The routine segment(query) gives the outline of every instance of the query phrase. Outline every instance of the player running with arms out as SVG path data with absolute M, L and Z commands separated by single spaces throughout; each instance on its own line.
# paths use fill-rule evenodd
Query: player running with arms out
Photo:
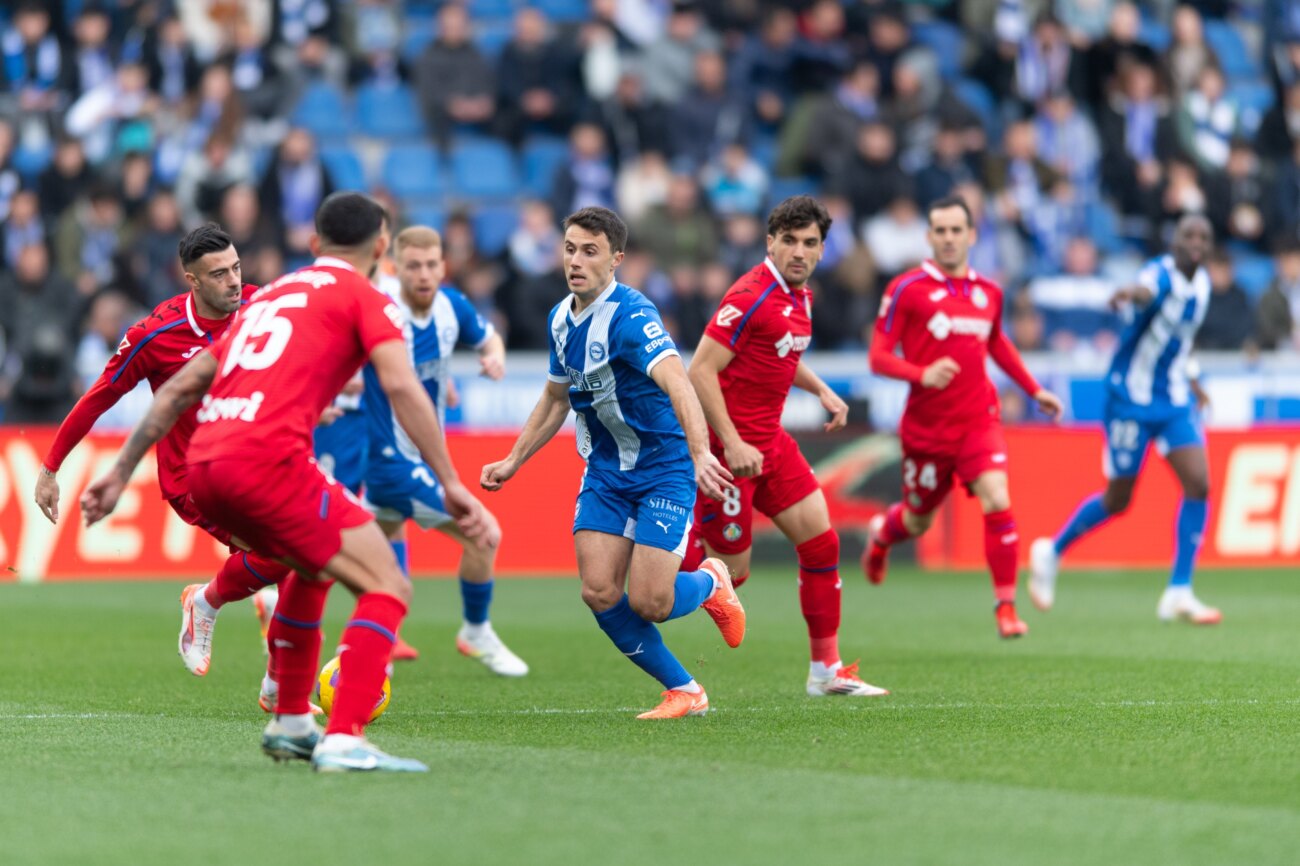
M 459 576 L 464 621 L 455 641 L 458 650 L 500 676 L 526 676 L 529 667 L 498 638 L 489 620 L 496 546 L 483 548 L 464 535 L 444 507 L 441 488 L 398 421 L 372 367 L 365 367 L 362 402 L 370 439 L 369 465 L 365 479 L 365 499 L 388 538 L 404 574 L 409 572 L 405 522 L 411 518 L 423 529 L 437 529 L 462 546 Z M 380 282 L 404 313 L 404 331 L 416 371 L 442 420 L 446 412 L 452 350 L 460 342 L 478 350 L 483 375 L 499 381 L 505 374 L 505 350 L 502 338 L 461 293 L 441 284 L 445 271 L 440 235 L 432 228 L 414 225 L 397 234 L 394 243 L 397 287 L 391 288 Z M 487 512 L 484 518 L 495 528 L 497 519 Z
M 84 438 L 98 418 L 144 379 L 156 392 L 200 351 L 224 335 L 255 286 L 242 284 L 240 257 L 230 237 L 216 224 L 208 223 L 187 234 L 179 243 L 178 256 L 190 291 L 161 303 L 152 313 L 131 327 L 96 383 L 84 394 L 62 424 L 40 470 L 34 499 L 51 522 L 58 520 L 60 493 L 56 474 L 68 454 Z M 289 572 L 288 568 L 270 558 L 232 548 L 232 552 L 214 579 L 206 584 L 187 586 L 181 598 L 182 612 L 179 652 L 190 673 L 203 677 L 210 667 L 212 631 L 218 611 L 224 604 L 245 598 L 264 586 L 278 584 Z M 189 408 L 161 440 L 157 448 L 158 482 L 163 496 L 183 521 L 207 531 L 224 544 L 230 545 L 230 534 L 201 515 L 189 497 L 189 475 L 185 457 L 197 425 L 197 408 Z
M 271 630 L 274 663 L 280 677 L 276 713 L 262 736 L 262 749 L 274 758 L 307 758 L 318 771 L 425 771 L 423 763 L 389 756 L 364 740 L 364 729 L 380 693 L 394 637 L 407 611 L 411 590 L 382 531 L 359 501 L 318 467 L 312 456 L 312 430 L 320 414 L 365 360 L 371 362 L 400 422 L 442 484 L 446 508 L 467 536 L 494 544 L 482 507 L 459 481 L 447 453 L 434 408 L 411 366 L 397 307 L 367 279 L 388 246 L 386 213 L 372 198 L 345 191 L 328 196 L 316 214 L 315 263 L 258 290 L 236 328 L 211 351 L 202 352 L 157 394 L 153 407 L 126 443 L 115 466 L 83 494 L 82 503 L 88 525 L 109 514 L 142 454 L 191 406 L 203 399 L 189 453 L 191 495 L 200 512 L 243 543 L 290 562 L 299 573 L 285 580 Z M 337 693 L 327 729 L 322 734 L 309 713 L 308 699 L 319 668 L 320 622 L 329 588 L 336 579 L 357 595 L 356 608 L 343 633 Z
M 1118 292 L 1113 300 L 1129 320 L 1108 371 L 1103 427 L 1106 443 L 1103 455 L 1106 489 L 1085 499 L 1054 539 L 1042 538 L 1031 544 L 1030 596 L 1043 611 L 1053 606 L 1059 558 L 1076 542 L 1128 508 L 1152 439 L 1180 481 L 1183 497 L 1175 522 L 1175 555 L 1168 584 L 1157 605 L 1157 616 L 1164 621 L 1179 619 L 1206 626 L 1221 622 L 1221 611 L 1203 604 L 1192 592 L 1192 577 L 1208 514 L 1209 475 L 1207 454 L 1197 409 L 1209 402 L 1198 384 L 1189 355 L 1195 334 L 1206 316 L 1211 284 L 1203 264 L 1213 245 L 1213 231 L 1206 217 L 1188 214 L 1178 222 L 1169 254 L 1151 261 L 1141 272 L 1136 287 Z
M 825 495 L 793 438 L 781 426 L 781 413 L 792 384 L 818 396 L 831 419 L 824 427 L 829 432 L 844 427 L 848 406 L 800 359 L 811 338 L 812 293 L 807 284 L 821 257 L 831 219 L 824 206 L 809 196 L 797 196 L 780 203 L 768 217 L 767 259 L 739 279 L 724 296 L 693 357 L 689 374 L 709 424 L 711 450 L 735 476 L 735 483 L 721 502 L 697 496 L 693 534 L 701 536 L 705 552 L 725 562 L 738 585 L 749 575 L 751 557 L 753 509 L 767 515 L 795 546 L 799 560 L 799 599 L 810 637 L 811 663 L 806 688 L 809 695 L 875 696 L 889 693 L 858 678 L 857 665 L 843 666 L 837 645 L 842 606 L 838 535 L 831 526 Z
M 745 615 L 723 562 L 708 559 L 697 571 L 678 571 L 688 540 L 697 486 L 705 495 L 720 498 L 731 476 L 709 451 L 705 420 L 675 345 L 664 329 L 656 307 L 636 290 L 617 282 L 613 274 L 624 256 L 628 228 L 612 210 L 594 207 L 580 210 L 564 220 L 563 263 L 571 295 L 550 311 L 550 380 L 507 458 L 483 467 L 481 483 L 486 490 L 499 490 L 560 428 L 572 407 L 576 414 L 578 450 L 587 463 L 575 509 L 574 539 L 583 598 L 603 631 L 626 657 L 664 686 L 663 702 L 637 718 L 656 719 L 701 715 L 709 709 L 708 696 L 665 645 L 655 624 L 687 615 L 702 606 L 712 616 L 729 646 L 738 646 L 744 637 Z
M 1001 328 L 1004 306 L 1002 288 L 971 270 L 967 256 L 976 237 L 967 203 L 955 195 L 935 201 L 928 210 L 929 240 L 935 258 L 899 276 L 886 288 L 869 353 L 872 372 L 905 381 L 912 385 L 899 430 L 903 453 L 903 499 L 872 519 L 863 566 L 869 581 L 883 582 L 889 546 L 924 533 L 957 477 L 977 499 L 984 516 L 986 558 L 993 577 L 997 631 L 1002 638 L 1016 638 L 1029 631 L 1015 610 L 1019 540 L 1011 507 L 1007 471 L 1007 449 L 999 418 L 999 397 L 985 370 L 989 356 L 1054 420 L 1063 409 L 1058 396 L 1040 387 Z

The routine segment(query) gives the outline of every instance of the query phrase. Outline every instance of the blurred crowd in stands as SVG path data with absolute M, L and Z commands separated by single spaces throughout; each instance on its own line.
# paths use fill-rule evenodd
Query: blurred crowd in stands
M 431 224 L 442 230 L 449 276 L 520 350 L 545 347 L 544 312 L 565 293 L 558 256 L 559 219 L 581 205 L 614 206 L 631 225 L 631 245 L 619 276 L 655 299 L 681 344 L 692 347 L 728 284 L 763 257 L 766 211 L 790 193 L 817 193 L 836 218 L 817 274 L 814 349 L 862 352 L 887 280 L 927 255 L 925 206 L 954 191 L 968 198 L 979 232 L 973 266 L 1007 287 L 1009 331 L 1021 348 L 1089 358 L 1109 353 L 1119 326 L 1105 301 L 1163 246 L 1178 215 L 1203 211 L 1216 227 L 1212 306 L 1200 340 L 1205 349 L 1256 352 L 1300 347 L 1300 4 L 1291 0 L 1148 0 L 795 0 L 407 0 L 12 0 L 0 7 L 0 397 L 8 420 L 57 420 L 115 350 L 124 328 L 144 310 L 185 288 L 176 260 L 176 241 L 198 222 L 216 219 L 236 238 L 248 282 L 266 281 L 308 260 L 313 210 L 335 188 L 366 188 L 389 204 L 399 221 Z

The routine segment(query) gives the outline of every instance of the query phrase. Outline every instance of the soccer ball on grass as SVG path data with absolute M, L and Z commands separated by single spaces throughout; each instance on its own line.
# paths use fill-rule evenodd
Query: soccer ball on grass
M 331 713 L 339 678 L 340 668 L 339 658 L 335 657 L 325 664 L 318 677 L 317 686 L 318 703 L 327 715 Z M 389 705 L 391 698 L 391 679 L 385 675 L 380 697 L 371 714 L 369 721 L 373 722 L 383 715 Z

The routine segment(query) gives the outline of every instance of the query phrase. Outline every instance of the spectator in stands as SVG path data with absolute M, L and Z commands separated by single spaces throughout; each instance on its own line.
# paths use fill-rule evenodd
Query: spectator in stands
M 73 22 L 74 45 L 69 59 L 71 72 L 69 91 L 74 98 L 113 80 L 115 59 L 109 45 L 110 20 L 106 10 L 93 4 L 83 7 Z
M 1022 352 L 1029 352 L 1041 350 L 1045 347 L 1045 329 L 1043 317 L 1030 301 L 1028 294 L 1020 294 L 1013 298 L 1010 305 L 1010 325 L 1008 333 L 1016 347 Z
M 1112 0 L 1061 0 L 1057 3 L 1058 13 L 1072 43 L 1078 45 L 1090 45 L 1105 36 L 1108 30 L 1109 21 L 1113 13 Z
M 73 339 L 81 305 L 73 285 L 51 270 L 48 252 L 43 244 L 31 244 L 20 250 L 14 270 L 0 274 L 0 321 L 5 324 L 9 355 L 4 367 L 4 381 L 0 383 L 0 394 L 8 393 L 5 421 L 10 422 L 50 423 L 59 421 L 70 407 L 74 394 Z
M 1136 5 L 1130 2 L 1117 2 L 1112 9 L 1106 35 L 1092 46 L 1088 52 L 1087 75 L 1085 90 L 1087 105 L 1102 105 L 1110 94 L 1113 80 L 1120 74 L 1120 70 L 1132 64 L 1140 65 L 1156 69 L 1159 63 L 1158 54 L 1148 45 L 1140 41 L 1141 15 Z
M 1031 217 L 1029 225 L 1038 267 L 1050 272 L 1063 268 L 1069 238 L 1085 233 L 1087 229 L 1087 201 L 1085 195 L 1065 177 L 1059 177 L 1050 190 L 1048 195 L 1042 199 Z
M 602 103 L 599 110 L 618 163 L 622 164 L 647 151 L 667 153 L 669 145 L 670 117 L 666 108 L 650 100 L 646 94 L 641 76 L 633 70 L 627 70 L 619 78 L 612 98 Z
M 1101 331 L 1109 332 L 1105 340 L 1113 339 L 1119 323 L 1109 304 L 1117 287 L 1114 282 L 1101 274 L 1097 247 L 1089 237 L 1078 235 L 1065 241 L 1061 269 L 1057 271 L 1048 271 L 1030 281 L 1024 293 L 1036 309 L 1042 313 L 1041 329 L 1054 346 L 1072 350 L 1078 350 L 1080 340 L 1093 340 Z M 1058 331 L 1069 332 L 1068 338 L 1058 338 Z
M 440 145 L 447 146 L 455 126 L 483 127 L 494 115 L 496 90 L 492 66 L 471 40 L 469 12 L 458 3 L 446 3 L 438 11 L 438 38 L 431 42 L 417 62 L 415 73 L 416 86 L 429 124 Z
M 466 211 L 458 210 L 448 217 L 442 233 L 444 260 L 446 264 L 446 281 L 459 286 L 463 291 L 469 291 L 463 282 L 469 274 L 483 264 L 478 247 L 472 221 Z
M 1175 125 L 1180 146 L 1203 172 L 1221 172 L 1226 165 L 1231 141 L 1240 131 L 1240 120 L 1237 105 L 1226 96 L 1226 83 L 1222 71 L 1211 65 L 1203 68 L 1197 77 L 1194 86 L 1185 92 L 1175 116 Z
M 18 258 L 22 250 L 29 246 L 46 244 L 45 224 L 38 209 L 38 201 L 34 193 L 29 190 L 20 190 L 11 198 L 9 218 L 0 225 L 0 231 L 3 235 L 3 261 L 6 269 L 13 269 L 17 267 Z
M 1208 198 L 1208 212 L 1218 235 L 1226 240 L 1236 240 L 1256 244 L 1263 240 L 1266 227 L 1264 217 L 1266 182 L 1261 163 L 1253 145 L 1249 140 L 1239 138 L 1232 142 L 1224 172 L 1205 176 L 1203 182 Z
M 1289 159 L 1300 139 L 1300 77 L 1286 87 L 1280 99 L 1265 115 L 1258 130 L 1255 141 L 1260 156 L 1271 162 L 1282 162 Z
M 515 14 L 513 39 L 505 46 L 497 65 L 498 97 L 497 125 L 503 137 L 517 145 L 529 133 L 561 135 L 567 134 L 579 105 L 574 56 L 551 34 L 545 15 L 536 8 L 524 7 Z
M 0 224 L 8 217 L 11 200 L 21 186 L 21 177 L 12 164 L 14 145 L 14 130 L 12 124 L 6 119 L 0 116 Z
M 185 2 L 176 4 L 176 9 L 185 31 L 187 40 L 201 62 L 209 62 L 231 48 L 234 42 L 235 27 L 243 21 L 253 28 L 260 41 L 265 42 L 272 30 L 272 5 L 262 0 L 223 0 L 219 3 Z M 305 3 L 298 0 L 287 0 L 284 4 L 302 8 L 319 4 L 325 0 L 309 0 Z M 286 39 L 285 32 L 281 30 L 280 39 Z
M 85 322 L 85 330 L 76 347 L 74 389 L 79 396 L 96 381 L 110 359 L 120 347 L 120 342 L 127 329 L 138 317 L 140 311 L 134 307 L 126 296 L 114 291 L 103 291 L 92 297 Z M 148 410 L 152 401 L 152 393 L 147 382 L 141 382 L 135 389 L 101 415 L 94 425 L 96 430 L 130 430 Z
M 94 174 L 87 163 L 81 143 L 76 138 L 63 138 L 56 145 L 51 163 L 42 173 L 38 182 L 41 212 L 47 221 L 55 222 L 90 183 Z
M 1166 53 L 1165 60 L 1166 73 L 1169 77 L 1175 98 L 1179 98 L 1196 84 L 1205 67 L 1217 64 L 1217 59 L 1205 41 L 1203 23 L 1200 14 L 1191 6 L 1179 5 L 1174 12 L 1172 20 L 1172 43 Z
M 311 133 L 301 128 L 294 128 L 285 136 L 263 177 L 259 192 L 262 209 L 284 253 L 289 259 L 310 257 L 309 241 L 315 230 L 315 213 L 321 201 L 335 190 L 320 159 Z
M 230 236 L 241 257 L 252 257 L 259 249 L 272 246 L 285 256 L 285 247 L 280 243 L 278 234 L 273 228 L 274 220 L 262 210 L 257 190 L 249 183 L 238 183 L 226 190 L 222 196 L 216 220 Z
M 507 336 L 509 347 L 523 349 L 545 349 L 547 345 L 548 311 L 565 295 L 567 288 L 561 268 L 559 249 L 562 238 L 553 211 L 542 201 L 528 201 L 521 208 L 520 221 L 508 243 L 508 262 L 513 275 L 503 294 L 503 303 L 510 326 Z
M 520 219 L 508 242 L 508 256 L 510 265 L 515 272 L 526 278 L 533 278 L 557 274 L 560 266 L 559 251 L 562 239 L 552 210 L 545 202 L 533 200 L 525 203 L 520 210 Z
M 1015 95 L 1027 106 L 1037 105 L 1052 94 L 1065 91 L 1082 96 L 1086 91 L 1085 62 L 1082 55 L 1076 54 L 1069 40 L 1069 36 L 1062 22 L 1050 13 L 1038 18 L 1032 29 L 1019 44 L 1015 66 Z
M 769 180 L 765 169 L 749 155 L 743 145 L 737 143 L 726 146 L 719 156 L 705 166 L 701 176 L 702 184 L 713 212 L 721 218 L 739 213 L 758 214 L 766 198 Z
M 1300 142 L 1296 143 L 1289 160 L 1280 168 L 1275 181 L 1270 210 L 1272 217 L 1272 237 L 1282 242 L 1300 238 Z
M 270 41 L 296 47 L 313 38 L 320 39 L 330 43 L 338 43 L 340 18 L 337 0 L 273 0 L 272 5 Z
M 767 257 L 765 224 L 758 215 L 737 213 L 722 220 L 720 241 L 715 261 L 727 269 L 733 281 L 752 268 L 755 262 Z
M 879 80 L 884 84 L 881 93 L 886 99 L 893 96 L 894 66 L 913 47 L 910 29 L 900 7 L 887 3 L 881 5 L 870 17 L 866 27 L 867 41 L 865 57 L 878 72 Z M 860 8 L 867 4 L 858 4 Z
M 664 34 L 645 48 L 641 65 L 646 91 L 651 99 L 666 105 L 678 104 L 696 77 L 696 57 L 704 52 L 718 54 L 722 47 L 717 35 L 710 30 L 692 2 L 677 0 L 673 5 Z
M 791 85 L 796 94 L 825 91 L 833 87 L 835 81 L 847 71 L 852 61 L 852 56 L 845 40 L 846 20 L 843 6 L 835 0 L 814 0 L 801 15 L 802 38 L 793 45 L 793 57 L 790 71 Z
M 50 12 L 41 0 L 23 0 L 15 8 L 11 22 L 0 38 L 0 48 L 3 52 L 3 63 L 0 67 L 0 93 L 12 94 L 16 99 L 16 108 L 23 112 L 42 112 L 54 110 L 59 104 L 61 93 L 68 90 L 73 74 L 72 67 L 64 56 L 57 37 L 51 30 Z
M 192 49 L 187 40 L 184 26 L 178 18 L 169 16 L 162 20 L 146 40 L 143 56 L 149 67 L 149 87 L 167 106 L 178 106 L 194 88 L 200 79 L 201 69 Z
M 1207 268 L 1212 290 L 1204 321 L 1196 335 L 1195 346 L 1199 349 L 1215 351 L 1237 351 L 1243 349 L 1252 338 L 1255 330 L 1255 320 L 1250 298 L 1234 279 L 1232 257 L 1221 247 L 1213 251 L 1207 261 Z
M 1079 110 L 1073 97 L 1066 91 L 1058 91 L 1050 96 L 1039 110 L 1036 123 L 1040 157 L 1062 176 L 1068 179 L 1076 188 L 1091 189 L 1096 181 L 1100 159 L 1100 145 L 1096 130 L 1086 114 Z
M 935 134 L 940 125 L 959 127 L 973 133 L 975 138 L 982 137 L 982 125 L 978 116 L 944 85 L 933 53 L 928 49 L 912 49 L 900 58 L 893 72 L 894 97 L 882 117 L 897 130 L 900 165 L 908 172 L 916 172 L 928 162 Z M 979 149 L 979 142 L 967 141 L 968 147 Z
M 600 127 L 592 123 L 578 123 L 570 134 L 570 162 L 560 168 L 553 186 L 554 209 L 557 214 L 569 214 L 588 206 L 614 207 L 614 167 L 608 151 L 605 134 Z
M 201 153 L 191 153 L 182 167 L 176 183 L 176 193 L 186 225 L 195 225 L 214 217 L 226 191 L 235 185 L 252 183 L 254 179 L 251 159 L 247 152 L 237 147 L 232 137 L 223 131 L 218 131 L 209 137 Z
M 1170 223 L 1187 213 L 1204 213 L 1208 211 L 1209 202 L 1195 167 L 1189 162 L 1181 158 L 1175 158 L 1167 164 L 1165 186 L 1161 194 L 1161 222 Z
M 745 100 L 760 128 L 775 129 L 784 121 L 794 98 L 790 72 L 794 57 L 794 46 L 798 37 L 797 17 L 792 10 L 783 6 L 775 6 L 765 10 L 760 33 L 749 36 L 730 64 L 732 85 Z
M 635 223 L 652 207 L 663 204 L 667 199 L 672 173 L 663 154 L 655 150 L 646 150 L 622 164 L 617 177 L 616 186 L 617 210 L 626 222 Z
M 185 290 L 185 283 L 178 264 L 177 251 L 184 233 L 175 196 L 170 189 L 160 189 L 151 196 L 147 204 L 144 226 L 130 251 L 131 267 L 135 282 L 143 288 L 143 306 L 151 310 L 165 300 Z M 237 246 L 243 256 L 248 256 L 242 246 Z
M 1168 104 L 1159 94 L 1156 68 L 1135 62 L 1126 62 L 1121 66 L 1119 86 L 1098 113 L 1098 127 L 1102 148 L 1101 179 L 1102 189 L 1115 198 L 1125 214 L 1150 214 L 1163 174 L 1162 161 L 1170 156 L 1175 148 L 1173 125 Z
M 348 38 L 351 57 L 349 80 L 353 85 L 368 81 L 392 85 L 405 78 L 408 74 L 401 56 L 403 27 L 402 4 L 392 0 L 359 0 L 346 10 L 352 18 L 343 28 Z
M 160 140 L 156 160 L 157 173 L 162 183 L 179 183 L 179 176 L 187 161 L 191 161 L 207 144 L 215 134 L 219 133 L 234 147 L 243 128 L 244 110 L 238 93 L 234 88 L 229 68 L 222 63 L 206 67 L 202 74 L 197 93 L 184 104 L 185 112 L 175 128 Z M 197 167 L 191 165 L 190 172 L 195 171 Z
M 820 178 L 829 178 L 839 173 L 853 156 L 859 131 L 864 124 L 879 118 L 881 110 L 879 98 L 880 76 L 874 64 L 860 60 L 843 76 L 833 92 L 817 100 L 816 106 L 809 114 L 808 127 L 804 135 L 802 164 L 804 173 Z
M 1279 244 L 1274 257 L 1276 275 L 1268 290 L 1261 298 L 1258 306 L 1256 337 L 1261 348 L 1269 350 L 1277 349 L 1294 350 L 1300 347 L 1300 333 L 1296 332 L 1295 323 L 1300 321 L 1300 241 L 1293 238 Z
M 703 51 L 696 54 L 693 83 L 670 115 L 669 150 L 675 166 L 680 169 L 698 171 L 724 146 L 749 139 L 748 116 L 745 105 L 728 91 L 725 61 L 719 52 Z
M 150 119 L 157 107 L 157 101 L 148 88 L 147 70 L 141 64 L 129 63 L 119 66 L 115 75 L 87 90 L 73 103 L 65 115 L 64 122 L 67 133 L 81 140 L 87 159 L 94 165 L 100 165 L 114 155 L 117 143 L 125 137 L 127 128 L 138 123 L 144 126 L 146 143 L 152 145 Z
M 895 136 L 892 127 L 882 122 L 873 122 L 865 125 L 857 134 L 856 151 L 853 157 L 829 183 L 829 188 L 836 190 L 847 198 L 853 207 L 855 226 L 874 216 L 895 199 L 912 194 L 912 182 L 899 164 Z
M 117 184 L 118 194 L 128 221 L 135 222 L 144 214 L 154 189 L 153 166 L 150 155 L 142 151 L 131 151 L 124 156 L 117 174 Z
M 287 273 L 288 269 L 283 256 L 277 247 L 267 245 L 253 251 L 252 255 L 246 255 L 241 252 L 242 269 L 245 281 L 255 285 L 264 285 Z
M 882 280 L 887 281 L 903 271 L 916 266 L 930 255 L 927 220 L 911 196 L 898 196 L 880 213 L 867 220 L 863 228 L 863 240 L 879 270 Z
M 1282 35 L 1274 44 L 1270 67 L 1271 76 L 1278 94 L 1278 101 L 1282 102 L 1284 91 L 1300 81 L 1300 12 L 1294 4 L 1290 4 L 1289 12 L 1291 19 L 1284 26 Z
M 671 269 L 668 274 L 671 287 L 671 293 L 667 302 L 660 307 L 664 316 L 665 327 L 677 342 L 683 345 L 696 345 L 716 307 L 707 308 L 701 290 L 701 274 L 706 264 L 699 268 L 683 265 Z
M 1026 265 L 1026 252 L 1024 242 L 1016 226 L 1000 220 L 987 206 L 982 187 L 973 178 L 956 185 L 951 193 L 961 196 L 971 210 L 972 225 L 976 228 L 976 239 L 970 251 L 970 266 L 979 273 L 986 275 L 1005 287 L 1019 285 Z
M 272 59 L 262 38 L 247 20 L 240 20 L 234 27 L 233 45 L 225 59 L 231 70 L 231 82 L 243 105 L 252 115 L 268 119 L 281 111 L 289 93 L 289 82 L 281 73 Z
M 97 182 L 82 199 L 69 208 L 60 220 L 53 239 L 58 274 L 64 281 L 74 284 L 81 295 L 88 296 L 98 288 L 113 282 L 116 276 L 116 256 L 130 235 L 116 191 L 107 183 Z
M 993 209 L 998 219 L 1016 226 L 1026 238 L 1030 235 L 1033 216 L 1059 177 L 1056 171 L 1037 155 L 1037 127 L 1029 120 L 1020 120 L 1009 124 L 1004 131 L 1002 149 L 989 151 L 985 159 L 983 181 L 993 198 Z
M 916 176 L 916 197 L 923 211 L 934 201 L 950 193 L 956 185 L 974 180 L 975 174 L 967 154 L 961 128 L 943 124 L 935 135 L 931 160 Z
M 717 236 L 712 217 L 701 203 L 697 185 L 692 175 L 678 174 L 672 178 L 667 199 L 663 206 L 652 208 L 633 229 L 632 235 L 653 255 L 657 266 L 668 272 L 681 267 L 699 268 L 714 259 L 717 251 Z

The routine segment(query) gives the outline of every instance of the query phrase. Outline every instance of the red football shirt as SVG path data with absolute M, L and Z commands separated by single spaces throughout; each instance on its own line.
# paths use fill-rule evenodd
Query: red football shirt
M 313 431 L 320 415 L 380 342 L 403 339 L 399 307 L 347 263 L 333 257 L 321 257 L 308 267 L 280 278 L 254 294 L 236 326 L 212 349 L 218 360 L 218 372 L 197 413 L 198 425 L 190 447 L 189 462 L 198 463 L 227 458 L 255 458 L 260 462 L 276 462 L 297 454 L 311 455 Z
M 812 292 L 806 287 L 790 289 L 770 261 L 765 261 L 744 275 L 729 289 L 705 330 L 706 335 L 734 352 L 735 356 L 719 376 L 728 414 L 742 439 L 757 448 L 766 448 L 781 430 L 781 415 L 802 355 L 810 343 Z M 709 434 L 716 448 L 721 445 L 711 429 Z
M 1002 332 L 1003 292 L 998 285 L 970 270 L 964 279 L 946 276 L 933 262 L 927 261 L 918 268 L 903 273 L 886 287 L 870 350 L 873 370 L 912 382 L 899 433 L 906 449 L 921 453 L 948 454 L 971 430 L 999 419 L 999 396 L 987 373 L 986 359 L 991 356 L 1024 390 L 1034 394 L 1040 387 L 1024 368 L 1016 350 Z M 944 357 L 951 357 L 961 369 L 945 389 L 927 388 L 919 384 L 923 368 Z M 896 347 L 901 347 L 901 359 L 895 356 Z
M 57 471 L 68 454 L 85 436 L 99 417 L 145 378 L 155 392 L 199 351 L 219 340 L 239 313 L 220 319 L 206 319 L 196 314 L 191 293 L 185 293 L 163 302 L 148 316 L 128 329 L 116 352 L 101 375 L 81 398 L 60 427 L 44 464 L 50 471 Z M 169 499 L 186 494 L 186 451 L 197 424 L 196 407 L 183 414 L 157 447 L 158 478 L 163 497 Z M 244 288 L 244 304 L 257 287 L 247 284 Z

